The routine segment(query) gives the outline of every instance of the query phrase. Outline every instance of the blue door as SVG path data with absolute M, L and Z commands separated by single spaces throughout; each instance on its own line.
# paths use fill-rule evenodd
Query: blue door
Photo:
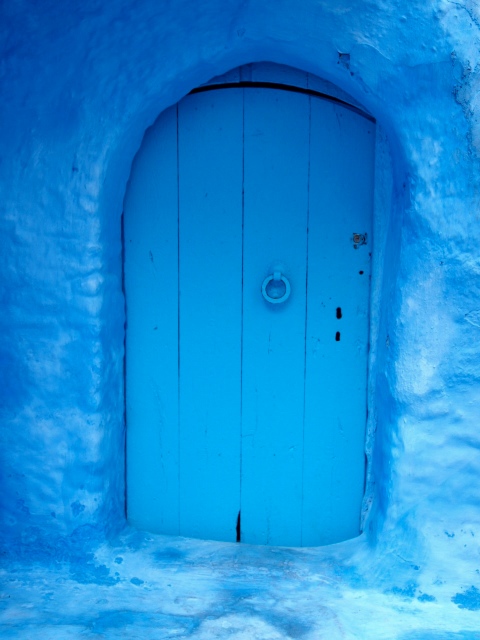
M 127 509 L 130 522 L 141 528 L 162 533 L 228 541 L 291 546 L 325 545 L 358 536 L 364 484 L 364 467 L 373 173 L 374 123 L 360 113 L 310 93 L 252 86 L 216 88 L 190 95 L 164 113 L 148 131 L 132 167 L 124 208 L 125 284 L 127 307 L 126 368 L 127 428 Z

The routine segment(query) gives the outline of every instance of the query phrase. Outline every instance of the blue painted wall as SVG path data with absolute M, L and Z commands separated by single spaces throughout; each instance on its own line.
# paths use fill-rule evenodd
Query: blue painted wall
M 8 553 L 58 553 L 60 541 L 82 541 L 117 531 L 124 526 L 124 430 L 123 369 L 124 303 L 122 292 L 120 216 L 131 163 L 146 129 L 164 109 L 210 78 L 247 62 L 269 60 L 315 73 L 345 90 L 375 115 L 382 131 L 377 155 L 376 248 L 374 264 L 369 403 L 369 477 L 365 507 L 366 533 L 376 555 L 387 549 L 402 557 L 420 556 L 432 560 L 450 557 L 462 561 L 477 557 L 480 528 L 479 342 L 480 312 L 478 241 L 480 123 L 478 53 L 480 14 L 473 2 L 411 2 L 288 0 L 254 3 L 231 0 L 152 2 L 30 2 L 26 0 L 1 6 L 1 198 L 1 432 L 0 436 L 2 544 Z M 473 562 L 467 585 L 475 579 Z

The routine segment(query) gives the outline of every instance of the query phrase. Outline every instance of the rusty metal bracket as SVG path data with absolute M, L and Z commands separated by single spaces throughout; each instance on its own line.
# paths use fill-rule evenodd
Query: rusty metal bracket
M 366 245 L 367 243 L 367 234 L 353 233 L 353 237 L 354 249 L 358 249 L 359 246 Z

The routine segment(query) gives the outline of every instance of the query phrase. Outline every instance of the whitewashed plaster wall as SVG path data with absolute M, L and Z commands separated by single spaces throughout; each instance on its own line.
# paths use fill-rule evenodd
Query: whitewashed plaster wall
M 375 556 L 389 553 L 413 562 L 441 556 L 468 560 L 473 577 L 479 563 L 480 506 L 480 283 L 479 234 L 480 73 L 479 69 L 480 9 L 471 0 L 274 0 L 124 0 L 72 2 L 17 0 L 0 4 L 0 100 L 1 276 L 0 387 L 1 537 L 5 553 L 49 558 L 68 546 L 111 535 L 124 526 L 124 414 L 123 381 L 124 300 L 122 293 L 121 212 L 130 166 L 146 129 L 164 109 L 196 86 L 238 65 L 256 61 L 272 61 L 297 67 L 332 81 L 365 106 L 376 118 L 391 151 L 392 167 L 382 151 L 379 161 L 373 291 L 369 454 L 371 458 L 367 502 L 366 533 Z

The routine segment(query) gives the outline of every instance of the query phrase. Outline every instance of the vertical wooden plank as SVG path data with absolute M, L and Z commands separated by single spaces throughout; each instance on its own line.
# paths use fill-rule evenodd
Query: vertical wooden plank
M 358 535 L 361 504 L 364 487 L 364 456 L 369 318 L 370 255 L 372 250 L 371 221 L 372 217 L 374 124 L 353 112 L 325 101 L 312 99 L 309 244 L 308 259 L 308 295 L 304 476 L 303 523 L 302 542 L 304 546 L 334 543 Z M 354 249 L 353 233 L 368 234 L 367 244 Z
M 242 542 L 299 546 L 301 538 L 301 507 L 306 281 L 306 245 L 309 121 L 309 97 L 284 91 L 245 89 L 244 294 L 243 339 L 242 502 Z M 271 304 L 263 299 L 261 289 L 263 280 L 276 269 L 280 270 L 291 282 L 291 298 L 283 304 Z
M 187 97 L 179 105 L 179 159 L 180 191 L 179 199 L 180 241 L 180 397 L 180 534 L 202 538 L 235 541 L 237 517 L 240 503 L 240 403 L 242 274 L 242 121 L 243 115 L 242 90 L 231 89 L 227 91 L 211 91 Z
M 177 165 L 176 106 L 165 112 L 147 132 L 133 165 L 124 204 L 125 282 L 127 314 L 126 347 L 127 489 L 127 508 L 129 521 L 137 527 L 169 534 L 178 534 L 178 425 L 177 402 L 178 389 L 177 318 L 177 244 Z

